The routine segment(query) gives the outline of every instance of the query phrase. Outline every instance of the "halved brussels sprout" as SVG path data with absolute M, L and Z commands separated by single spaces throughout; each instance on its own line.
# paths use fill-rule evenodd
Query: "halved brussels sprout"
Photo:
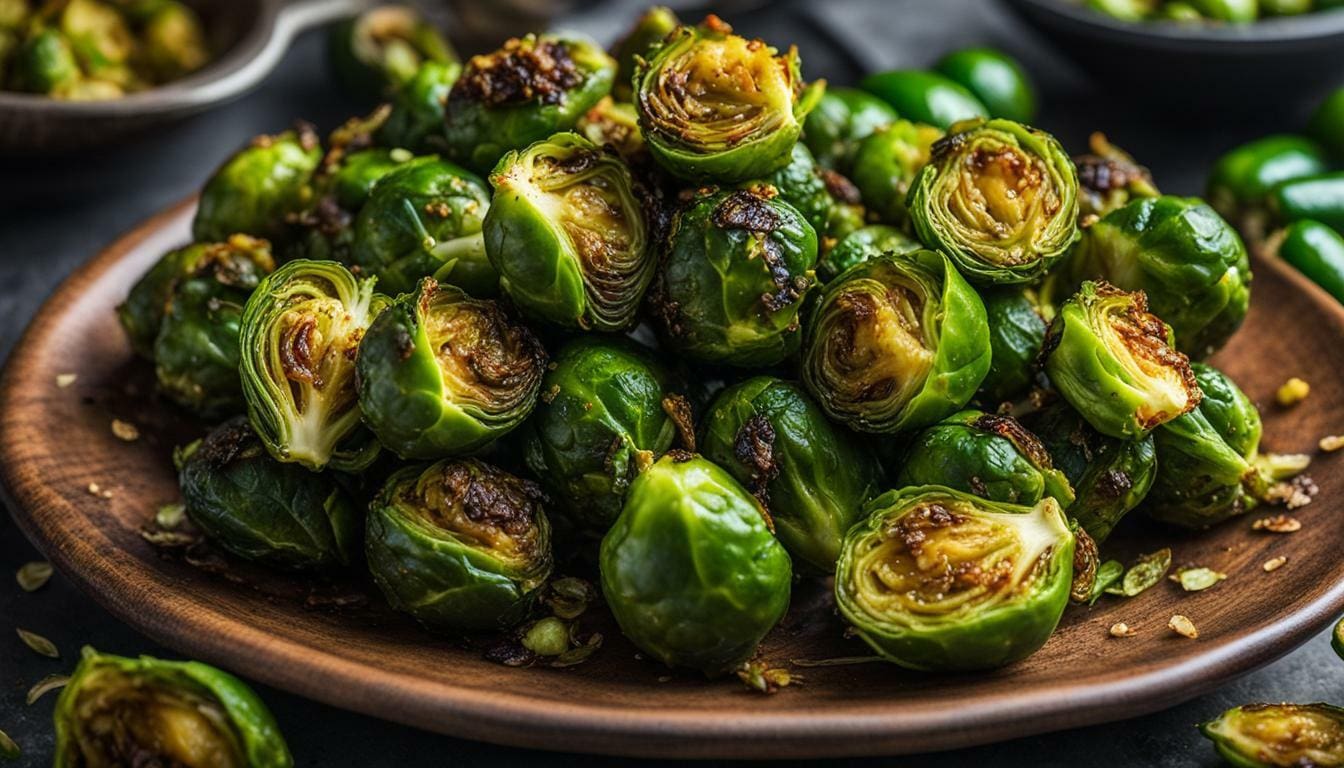
M 525 617 L 538 589 L 552 573 L 550 526 L 542 506 L 543 496 L 538 486 L 476 459 L 444 460 L 428 467 L 414 466 L 394 472 L 370 507 L 366 533 L 366 553 L 372 577 L 391 605 L 433 629 L 476 630 L 500 629 L 515 625 Z
M 618 65 L 612 90 L 614 96 L 622 101 L 632 101 L 634 94 L 632 83 L 635 75 L 637 59 L 649 57 L 651 51 L 682 23 L 672 10 L 663 6 L 652 6 L 642 14 L 617 44 L 612 53 Z
M 423 66 L 432 64 L 458 66 L 458 55 L 440 32 L 415 9 L 405 5 L 381 5 L 369 9 L 333 27 L 329 41 L 328 51 L 337 76 L 346 87 L 369 98 L 385 97 L 413 79 Z
M 1171 347 L 1170 329 L 1148 310 L 1146 295 L 1141 291 L 1129 293 L 1103 282 L 1087 281 L 1060 309 L 1049 330 L 1044 348 L 1044 369 L 1058 392 L 1100 433 L 1123 439 L 1140 439 L 1157 427 L 1193 410 L 1200 402 L 1201 393 L 1187 357 Z
M 120 766 L 181 766 L 189 768 L 288 768 L 294 764 L 277 724 L 264 703 L 244 682 L 223 671 L 196 661 L 166 661 L 145 656 L 135 659 L 99 653 L 86 645 L 80 661 L 57 700 L 54 711 L 55 741 L 54 765 L 105 768 Z
M 822 166 L 848 173 L 854 166 L 854 159 L 860 141 L 880 129 L 897 121 L 899 117 L 896 111 L 879 98 L 858 89 L 841 87 L 827 89 L 804 121 L 802 140 Z
M 845 236 L 820 258 L 817 268 L 818 279 L 823 283 L 829 282 L 848 268 L 883 254 L 902 255 L 922 250 L 923 246 L 895 227 L 879 224 L 875 224 L 859 228 Z
M 779 539 L 791 556 L 806 563 L 808 570 L 824 574 L 833 571 L 843 535 L 857 521 L 860 507 L 876 494 L 880 470 L 871 451 L 852 434 L 831 424 L 817 405 L 797 385 L 767 376 L 758 376 L 721 391 L 704 417 L 702 445 L 704 456 L 732 473 L 768 510 Z
M 604 534 L 620 512 L 629 485 L 638 474 L 671 447 L 679 427 L 664 403 L 669 396 L 668 377 L 660 365 L 630 343 L 581 336 L 562 348 L 542 379 L 542 395 L 534 414 L 524 428 L 524 457 L 528 467 L 551 493 L 566 520 L 585 533 Z
M 355 356 L 359 342 L 374 317 L 390 302 L 386 297 L 374 292 L 374 279 L 356 279 L 344 266 L 331 261 L 295 260 L 279 268 L 258 286 L 244 308 L 240 333 L 242 383 L 251 423 L 270 453 L 281 462 L 296 462 L 316 471 L 330 464 L 335 469 L 357 469 L 344 456 L 337 457 L 338 445 L 355 431 L 360 422 L 355 379 Z M 374 457 L 362 451 L 353 461 L 357 464 Z
M 672 451 L 643 472 L 631 485 L 621 514 L 603 540 L 599 559 L 603 594 L 623 633 L 640 649 L 668 665 L 691 667 L 710 675 L 725 673 L 750 657 L 763 637 L 783 616 L 789 604 L 792 570 L 788 554 L 771 533 L 768 520 L 758 503 L 728 473 L 709 461 L 680 451 Z
M 518 152 L 507 153 L 489 178 L 495 191 L 483 224 L 486 253 L 500 277 L 500 286 L 523 312 L 566 328 L 606 331 L 623 330 L 634 324 L 641 301 L 656 269 L 656 256 L 647 228 L 639 190 L 622 160 L 575 133 L 560 133 Z
M 801 365 L 803 383 L 830 417 L 862 432 L 893 433 L 927 426 L 959 410 L 970 400 L 990 367 L 991 351 L 983 302 L 941 253 L 918 251 L 900 256 L 882 255 L 852 267 L 827 284 L 809 313 Z
M 634 85 L 636 102 L 645 139 L 655 159 L 671 174 L 684 180 L 735 183 L 765 177 L 789 163 L 789 149 L 799 140 L 803 121 L 825 89 L 823 81 L 804 88 L 798 51 L 792 46 L 783 54 L 760 40 L 749 40 L 733 34 L 730 26 L 711 14 L 700 26 L 679 26 L 652 52 L 637 61 Z
M 322 157 L 322 149 L 312 126 L 301 123 L 292 130 L 274 136 L 260 135 L 231 157 L 212 175 L 203 188 L 192 226 L 193 238 L 198 241 L 223 241 L 237 233 L 267 238 L 275 242 L 283 240 L 289 232 L 287 217 L 300 211 L 305 205 L 311 192 L 309 183 Z
M 853 164 L 852 177 L 865 205 L 884 222 L 905 227 L 909 220 L 907 198 L 910 187 L 919 173 L 929 161 L 933 145 L 943 137 L 943 131 L 933 126 L 902 120 L 898 120 L 875 131 L 858 143 Z
M 836 601 L 842 616 L 857 630 L 859 636 L 884 658 L 907 668 L 935 671 L 992 669 L 1020 660 L 1039 649 L 1053 632 L 1067 604 L 1073 576 L 1074 536 L 1057 500 L 1047 497 L 1032 507 L 983 500 L 972 495 L 936 486 L 922 486 L 887 492 L 864 506 L 864 520 L 849 530 L 842 548 L 835 579 Z
M 193 9 L 184 3 L 171 0 L 166 0 L 144 21 L 140 32 L 142 49 L 141 54 L 147 67 L 156 81 L 163 82 L 178 78 L 199 69 L 207 63 L 210 57 L 210 50 L 200 18 Z
M 1214 720 L 1200 725 L 1201 734 L 1212 741 L 1219 755 L 1235 768 L 1283 768 L 1344 765 L 1344 709 L 1322 703 L 1302 704 L 1245 704 L 1226 711 Z
M 440 286 L 427 277 L 413 294 L 403 294 L 369 326 L 359 345 L 357 364 L 359 404 L 365 422 L 384 446 L 406 459 L 432 459 L 471 453 L 520 425 L 535 405 L 546 365 L 545 351 L 528 329 L 509 318 L 494 300 L 473 298 L 454 286 Z
M 1109 143 L 1104 134 L 1095 131 L 1089 138 L 1090 153 L 1072 158 L 1077 170 L 1080 187 L 1079 193 L 1080 213 L 1084 218 L 1089 215 L 1104 216 L 1136 198 L 1158 197 L 1159 193 L 1148 169 L 1140 165 L 1125 151 Z
M 443 63 L 431 61 L 421 65 L 411 78 L 398 87 L 391 100 L 391 110 L 386 121 L 377 132 L 378 142 L 386 146 L 403 148 L 418 152 L 430 152 L 439 150 L 442 143 L 441 133 L 445 117 L 447 95 L 461 73 L 461 65 L 454 63 Z
M 798 315 L 804 297 L 814 282 L 813 271 L 817 256 L 816 233 L 801 214 L 790 205 L 760 189 L 702 193 L 677 214 L 673 222 L 668 249 L 659 268 L 650 301 L 670 347 L 699 361 L 753 367 L 778 363 L 798 348 L 800 337 Z
M 951 416 L 913 436 L 906 445 L 893 480 L 898 487 L 929 485 L 944 486 L 992 501 L 1032 506 L 1048 495 L 1067 510 L 1074 499 L 1074 492 L 1063 472 L 1053 466 L 1052 458 L 1039 438 L 1010 416 L 965 410 Z
M 865 214 L 857 188 L 846 178 L 835 171 L 818 166 L 807 147 L 801 143 L 796 143 L 792 150 L 790 163 L 764 180 L 774 187 L 780 197 L 805 217 L 815 230 L 822 245 L 821 250 L 828 250 L 849 233 L 863 226 Z
M 449 93 L 446 113 L 445 136 L 450 156 L 477 172 L 488 173 L 508 150 L 522 149 L 559 131 L 568 130 L 611 89 L 617 63 L 591 41 L 579 36 L 543 34 L 510 39 L 495 52 L 472 57 Z
M 1015 286 L 981 291 L 987 315 L 991 348 L 991 363 L 988 375 L 981 384 L 977 398 L 987 406 L 993 406 L 1013 400 L 1027 391 L 1034 382 L 1040 353 L 1044 345 L 1047 328 L 1035 291 Z
M 1044 275 L 1078 239 L 1078 180 L 1072 161 L 1059 143 L 1049 134 L 1009 120 L 995 119 L 987 121 L 968 121 L 954 125 L 948 135 L 933 146 L 932 155 L 913 183 L 908 203 L 914 229 L 925 244 L 945 251 L 968 279 L 977 284 L 1025 283 Z

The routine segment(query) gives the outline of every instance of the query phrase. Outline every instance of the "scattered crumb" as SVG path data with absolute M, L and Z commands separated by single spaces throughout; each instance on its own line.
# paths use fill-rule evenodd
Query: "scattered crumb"
M 101 492 L 100 486 L 95 482 L 90 482 L 87 487 L 87 491 L 90 495 L 99 496 Z
M 1300 521 L 1292 517 L 1280 514 L 1270 517 L 1255 520 L 1252 525 L 1252 530 L 1262 530 L 1275 533 L 1292 533 L 1301 529 L 1302 525 Z
M 657 682 L 662 683 L 666 683 L 672 681 L 672 676 L 668 675 L 664 675 L 657 678 Z
M 111 432 L 119 439 L 128 442 L 132 442 L 138 439 L 140 435 L 138 428 L 132 423 L 117 419 L 113 419 L 111 423 Z
M 1199 635 L 1198 631 L 1193 622 L 1187 617 L 1183 615 L 1177 614 L 1172 616 L 1168 623 L 1168 627 L 1177 634 L 1190 639 L 1196 639 Z
M 775 694 L 779 689 L 802 682 L 802 676 L 793 674 L 784 668 L 771 667 L 764 661 L 750 661 L 744 663 L 736 672 L 739 679 L 750 689 L 767 694 Z
M 1310 392 L 1310 385 L 1299 377 L 1292 377 L 1282 384 L 1276 392 L 1276 400 L 1281 406 L 1290 407 L 1297 404 L 1307 398 Z
M 1279 556 L 1266 561 L 1262 566 L 1263 570 L 1266 572 L 1272 572 L 1283 566 L 1287 561 L 1286 556 Z
M 1320 439 L 1318 446 L 1320 451 L 1325 452 L 1334 452 L 1344 447 L 1344 436 L 1338 435 L 1328 435 Z
M 55 381 L 58 388 L 66 388 L 72 385 L 77 379 L 77 374 L 71 373 L 62 373 L 55 376 Z
M 1138 633 L 1124 622 L 1119 622 L 1112 625 L 1109 630 L 1109 634 L 1113 637 L 1117 638 L 1130 637 L 1134 636 Z

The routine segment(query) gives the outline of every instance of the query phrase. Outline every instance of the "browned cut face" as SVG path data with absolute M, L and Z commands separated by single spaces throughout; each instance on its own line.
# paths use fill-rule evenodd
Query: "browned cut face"
M 564 43 L 544 38 L 509 39 L 499 51 L 473 57 L 450 93 L 450 100 L 472 102 L 495 107 L 533 102 L 546 105 L 562 104 L 567 91 L 581 85 L 583 77 Z
M 1008 440 L 1037 467 L 1044 469 L 1052 468 L 1052 460 L 1048 452 L 1037 436 L 1025 428 L 1022 424 L 1012 417 L 998 414 L 983 414 L 975 420 L 972 426 L 979 430 L 995 434 Z
M 1105 319 L 1116 338 L 1141 375 L 1147 380 L 1162 383 L 1170 383 L 1183 390 L 1183 397 L 1165 399 L 1171 401 L 1171 407 L 1142 407 L 1136 415 L 1144 429 L 1153 428 L 1196 408 L 1203 396 L 1187 356 L 1171 347 L 1168 341 L 1168 330 L 1163 321 L 1149 312 L 1145 292 L 1138 291 L 1128 295 L 1133 299 L 1115 304 L 1117 311 L 1106 312 Z M 1126 292 L 1105 283 L 1098 286 L 1098 295 L 1106 297 L 1126 296 Z
M 538 544 L 538 522 L 544 496 L 537 485 L 474 459 L 442 462 L 403 491 L 404 498 L 412 508 L 424 510 L 428 522 L 463 539 L 506 557 L 525 559 L 534 554 Z

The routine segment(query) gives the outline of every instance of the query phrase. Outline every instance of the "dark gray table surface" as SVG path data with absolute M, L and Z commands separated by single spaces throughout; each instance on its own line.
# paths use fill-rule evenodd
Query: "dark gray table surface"
M 122 232 L 167 205 L 192 193 L 227 154 L 253 134 L 281 129 L 297 116 L 329 129 L 360 108 L 343 97 L 326 71 L 321 35 L 309 34 L 300 39 L 265 86 L 250 96 L 156 137 L 113 151 L 62 159 L 0 158 L 0 357 L 6 356 L 38 304 L 64 276 Z M 1289 105 L 1223 123 L 1193 102 L 1181 113 L 1151 114 L 1109 97 L 1086 81 L 996 6 L 982 0 L 830 0 L 789 4 L 730 17 L 740 30 L 777 43 L 798 42 L 808 75 L 845 83 L 861 69 L 926 65 L 945 50 L 969 44 L 994 44 L 1020 57 L 1038 82 L 1045 106 L 1039 123 L 1075 150 L 1083 147 L 1089 132 L 1100 128 L 1151 166 L 1165 191 L 1195 195 L 1214 156 L 1243 140 L 1297 125 L 1308 105 Z M 1250 701 L 1344 701 L 1344 669 L 1323 634 L 1274 664 L 1176 708 L 1137 719 L 944 754 L 885 761 L 846 761 L 851 764 L 930 766 L 1216 765 L 1216 759 L 1193 725 L 1231 706 Z M 25 706 L 25 691 L 45 674 L 68 670 L 84 643 L 115 653 L 175 656 L 114 619 L 59 575 L 36 594 L 21 593 L 10 575 L 24 562 L 40 558 L 8 517 L 0 514 L 0 726 L 25 749 L 20 765 L 47 765 L 52 745 L 50 713 L 55 696 Z M 278 719 L 300 766 L 394 766 L 619 765 L 629 761 L 527 751 L 447 738 L 327 707 L 264 686 L 258 689 Z M 609 3 L 566 20 L 564 24 L 608 41 L 624 25 L 633 3 Z M 35 656 L 14 635 L 14 626 L 38 631 L 56 642 L 64 655 L 58 662 Z M 851 42 L 844 51 L 826 31 L 844 30 Z M 1079 664 L 1107 664 L 1105 657 L 1078 660 Z

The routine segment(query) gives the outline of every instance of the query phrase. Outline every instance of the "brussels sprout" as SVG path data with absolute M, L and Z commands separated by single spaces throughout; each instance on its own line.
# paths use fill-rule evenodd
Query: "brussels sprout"
M 774 187 L 782 199 L 791 205 L 806 218 L 823 242 L 829 241 L 832 246 L 841 238 L 863 225 L 864 212 L 860 202 L 860 193 L 850 181 L 835 171 L 819 167 L 808 148 L 801 142 L 792 147 L 790 163 L 764 180 Z
M 597 146 L 611 148 L 634 168 L 644 164 L 645 160 L 651 161 L 639 127 L 637 111 L 632 103 L 617 102 L 608 96 L 601 100 L 581 117 L 576 126 L 576 131 Z
M 361 95 L 371 98 L 387 96 L 412 80 L 423 66 L 431 64 L 457 66 L 459 57 L 448 42 L 415 8 L 404 5 L 382 5 L 371 8 L 333 27 L 328 43 L 328 53 L 337 75 L 344 86 Z
M 375 275 L 386 292 L 397 294 L 412 291 L 420 278 L 427 276 L 461 287 L 474 295 L 491 296 L 497 291 L 498 276 L 486 257 L 481 229 L 490 203 L 489 194 L 480 178 L 449 162 L 433 157 L 422 157 L 406 163 L 379 178 L 353 224 L 352 261 L 361 273 Z
M 1261 13 L 1268 16 L 1286 16 L 1307 13 L 1313 10 L 1314 0 L 1258 0 Z
M 876 494 L 880 470 L 873 455 L 853 434 L 832 425 L 818 406 L 796 385 L 772 377 L 758 376 L 721 391 L 704 417 L 702 447 L 704 456 L 730 472 L 768 508 L 778 538 L 791 555 L 819 573 L 832 573 L 844 533 L 857 521 L 860 506 Z
M 922 242 L 945 251 L 970 281 L 980 284 L 1026 283 L 1040 277 L 1069 250 L 1078 237 L 1078 180 L 1071 160 L 1056 140 L 1048 134 L 1007 120 L 998 119 L 958 124 L 950 134 L 934 144 L 931 159 L 915 179 L 908 202 L 912 223 Z
M 1344 235 L 1344 172 L 1335 172 L 1290 180 L 1277 185 L 1270 193 L 1269 207 L 1279 222 L 1285 224 L 1303 220 L 1314 220 L 1327 225 Z
M 1214 165 L 1207 183 L 1206 198 L 1217 212 L 1235 222 L 1250 234 L 1257 234 L 1265 226 L 1255 218 L 1262 215 L 1268 192 L 1280 182 L 1322 173 L 1329 169 L 1320 145 L 1302 136 L 1281 134 L 1268 136 L 1240 146 L 1221 156 Z
M 1321 703 L 1300 705 L 1283 703 L 1242 705 L 1228 710 L 1212 721 L 1200 725 L 1201 734 L 1212 741 L 1219 756 L 1236 768 L 1291 768 L 1295 766 L 1327 766 L 1344 764 L 1344 709 Z
M 1185 0 L 1204 17 L 1212 20 L 1239 23 L 1247 23 L 1255 21 L 1259 15 L 1258 8 L 1259 0 Z
M 199 69 L 206 64 L 210 56 L 209 50 L 201 20 L 191 8 L 182 2 L 167 0 L 160 5 L 144 23 L 141 34 L 143 48 L 142 53 L 148 67 L 156 80 L 161 82 L 175 79 Z
M 987 108 L 966 88 L 943 75 L 919 70 L 896 70 L 867 76 L 859 83 L 862 89 L 875 95 L 893 107 L 900 116 L 911 121 L 928 124 L 947 131 L 954 123 L 964 120 L 990 117 Z
M 1026 424 L 1038 436 L 1053 460 L 1054 466 L 1064 473 L 1075 494 L 1075 500 L 1068 508 L 1069 515 L 1080 523 L 1091 538 L 1101 544 L 1122 517 L 1141 503 L 1148 494 L 1157 472 L 1156 455 L 1152 436 L 1137 440 L 1120 440 L 1097 433 L 1072 407 L 1060 403 L 1025 417 Z
M 99 768 L 152 765 L 224 768 L 291 768 L 293 761 L 275 720 L 260 698 L 244 682 L 218 669 L 195 661 L 173 662 L 144 656 L 134 659 L 99 653 L 86 645 L 80 661 L 57 701 L 54 709 L 55 741 L 54 765 Z
M 524 619 L 539 588 L 552 572 L 550 526 L 542 507 L 543 495 L 536 485 L 475 459 L 444 460 L 427 467 L 410 466 L 393 474 L 370 507 L 366 533 L 366 554 L 373 579 L 392 606 L 434 629 L 473 630 L 501 629 L 514 625 Z
M 1314 112 L 1308 124 L 1308 133 L 1334 156 L 1337 161 L 1344 161 L 1344 86 L 1330 94 Z
M 1205 19 L 1200 12 L 1187 2 L 1178 1 L 1165 3 L 1158 12 L 1158 17 L 1169 21 L 1190 23 L 1195 22 L 1201 22 Z
M 854 158 L 860 142 L 879 129 L 896 122 L 899 116 L 886 102 L 862 90 L 843 88 L 828 88 L 804 121 L 803 140 L 821 166 L 849 173 L 854 166 Z
M 62 87 L 67 87 L 79 81 L 82 76 L 69 41 L 57 30 L 48 28 L 40 31 L 30 37 L 20 45 L 15 55 L 12 81 L 19 90 L 43 94 L 49 94 Z
M 422 64 L 413 76 L 398 88 L 392 98 L 392 108 L 386 122 L 377 133 L 378 142 L 387 146 L 404 148 L 419 152 L 438 151 L 442 142 L 441 133 L 444 120 L 447 95 L 462 71 L 459 64 L 430 61 Z
M 100 70 L 122 69 L 135 51 L 136 41 L 124 17 L 116 8 L 98 0 L 68 0 L 56 6 L 59 10 L 59 28 L 69 41 L 85 72 L 96 77 L 103 74 Z
M 356 366 L 360 407 L 365 422 L 385 447 L 407 459 L 434 459 L 473 452 L 519 426 L 535 405 L 546 365 L 545 351 L 527 328 L 512 321 L 492 299 L 474 299 L 454 286 L 439 286 L 431 279 L 424 279 L 415 293 L 402 295 L 370 325 L 360 344 Z
M 612 90 L 614 96 L 624 102 L 632 101 L 634 96 L 632 84 L 635 74 L 638 59 L 647 59 L 653 49 L 682 23 L 672 10 L 663 6 L 653 6 L 642 14 L 618 43 L 612 53 L 617 62 L 617 69 Z
M 1049 495 L 1067 509 L 1075 496 L 1063 472 L 1054 468 L 1051 457 L 1040 440 L 1013 417 L 965 409 L 914 435 L 906 445 L 895 476 L 895 484 L 899 487 L 930 485 L 944 486 L 989 500 L 1031 506 Z
M 1136 198 L 1157 197 L 1159 193 L 1147 168 L 1137 164 L 1132 156 L 1110 143 L 1102 132 L 1093 132 L 1089 140 L 1089 154 L 1074 157 L 1080 185 L 1079 193 L 1080 213 L 1084 218 L 1088 216 L 1104 216 Z
M 501 48 L 489 54 L 472 57 L 450 91 L 446 109 L 445 136 L 450 156 L 478 173 L 488 173 L 508 150 L 522 149 L 557 132 L 568 130 L 610 90 L 617 65 L 594 43 L 582 37 L 546 35 L 510 39 Z
M 730 26 L 711 14 L 699 27 L 679 26 L 646 59 L 638 59 L 634 82 L 636 106 L 647 144 L 655 159 L 671 174 L 684 180 L 734 183 L 765 177 L 789 163 L 789 150 L 801 135 L 802 123 L 825 89 L 822 80 L 804 88 L 797 49 L 792 47 L 782 55 L 768 44 L 734 35 Z
M 335 469 L 356 469 L 337 455 L 338 444 L 357 429 L 360 420 L 354 371 L 358 343 L 373 319 L 390 301 L 374 291 L 374 279 L 358 279 L 337 262 L 297 260 L 280 267 L 260 284 L 244 307 L 240 335 L 242 385 L 251 423 L 270 453 L 281 462 L 297 462 L 317 471 L 330 464 Z M 361 452 L 360 459 L 372 458 Z
M 526 465 L 551 493 L 565 519 L 583 532 L 604 534 L 620 512 L 627 490 L 634 477 L 670 448 L 679 428 L 663 403 L 670 395 L 667 375 L 658 364 L 631 344 L 581 336 L 562 348 L 542 379 L 542 396 L 535 413 L 523 429 Z
M 601 583 L 604 596 L 623 633 L 640 649 L 668 665 L 696 668 L 709 675 L 725 673 L 750 657 L 767 632 L 782 618 L 789 604 L 792 570 L 788 554 L 770 532 L 769 522 L 760 506 L 727 472 L 707 460 L 675 450 L 662 458 L 632 482 L 623 510 L 602 543 L 600 558 Z
M 1073 572 L 1074 538 L 1058 502 L 1048 496 L 1033 507 L 988 501 L 947 488 L 924 486 L 886 492 L 863 507 L 864 519 L 845 536 L 835 578 L 836 601 L 842 616 L 857 630 L 859 636 L 884 658 L 907 668 L 936 671 L 993 669 L 1027 657 L 1047 642 L 1068 602 Z
M 1290 225 L 1274 242 L 1272 249 L 1281 258 L 1292 265 L 1339 301 L 1344 303 L 1344 237 L 1326 225 L 1310 220 L 1303 220 Z
M 814 281 L 812 271 L 818 254 L 815 232 L 796 208 L 757 189 L 701 194 L 676 214 L 668 246 L 651 295 L 652 306 L 670 347 L 697 360 L 753 368 L 778 363 L 797 349 L 800 339 L 798 313 L 804 297 Z
M 323 155 L 317 136 L 310 125 L 300 123 L 295 129 L 273 136 L 259 136 L 227 160 L 210 178 L 202 190 L 198 207 L 192 225 L 193 238 L 198 241 L 223 241 L 233 234 L 242 233 L 275 241 L 283 240 L 290 230 L 285 219 L 303 208 L 310 193 L 309 183 Z
M 943 131 L 932 126 L 899 120 L 875 131 L 858 143 L 853 164 L 853 180 L 860 192 L 864 204 L 884 222 L 904 226 L 910 220 L 906 202 L 909 188 L 920 171 L 928 162 L 934 143 L 943 137 Z
M 903 255 L 922 250 L 923 246 L 894 227 L 878 224 L 861 227 L 847 235 L 823 255 L 817 266 L 817 274 L 820 281 L 824 283 L 832 280 L 838 275 L 854 265 L 883 254 Z
M 500 286 L 523 312 L 563 327 L 608 331 L 623 330 L 634 324 L 641 300 L 656 268 L 656 256 L 649 237 L 639 192 L 626 166 L 616 154 L 604 151 L 576 133 L 559 133 L 520 152 L 506 153 L 490 178 L 494 194 L 483 224 L 486 253 L 500 277 Z
M 936 71 L 966 88 L 984 105 L 990 117 L 1002 118 L 1024 123 L 1031 123 L 1035 121 L 1037 99 L 1032 83 L 1018 62 L 1002 52 L 991 48 L 966 48 L 946 54 L 933 66 Z
M 991 352 L 991 361 L 989 372 L 981 384 L 977 398 L 987 405 L 995 405 L 1013 400 L 1027 391 L 1035 380 L 1039 356 L 1044 344 L 1047 327 L 1033 291 L 1013 286 L 983 291 L 981 295 L 987 313 Z
M 330 476 L 272 460 L 244 417 L 229 420 L 181 452 L 180 483 L 188 517 L 217 545 L 240 557 L 286 568 L 317 568 L 350 564 L 357 552 L 360 520 L 357 504 Z
M 970 399 L 989 370 L 991 354 L 986 315 L 981 300 L 941 253 L 919 251 L 901 256 L 882 255 L 852 267 L 828 284 L 809 312 L 801 366 L 803 383 L 830 417 L 862 432 L 893 433 L 928 426 L 962 408 Z

